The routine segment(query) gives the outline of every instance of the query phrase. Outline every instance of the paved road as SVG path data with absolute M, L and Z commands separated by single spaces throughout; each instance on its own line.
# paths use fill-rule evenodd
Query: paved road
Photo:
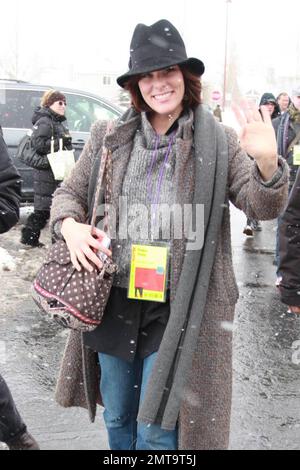
M 296 341 L 300 340 L 300 318 L 286 312 L 286 308 L 280 303 L 274 283 L 276 270 L 272 264 L 274 247 L 275 227 L 274 222 L 263 222 L 263 231 L 248 239 L 241 233 L 246 217 L 240 212 L 232 208 L 232 236 L 234 261 L 240 293 L 234 326 L 234 375 L 231 449 L 300 449 L 300 353 L 298 358 Z M 65 410 L 57 406 L 53 399 L 55 380 L 65 338 L 66 332 L 45 320 L 38 314 L 28 294 L 31 280 L 44 253 L 44 249 L 24 250 L 19 242 L 19 226 L 7 234 L 0 236 L 0 245 L 8 250 L 17 262 L 16 270 L 2 273 L 2 287 L 0 295 L 0 369 L 10 385 L 19 408 L 31 432 L 35 435 L 43 449 L 107 449 L 106 437 L 100 410 L 95 424 L 90 424 L 86 411 L 77 409 Z M 46 231 L 42 238 L 47 241 Z
M 280 302 L 277 290 L 274 286 L 275 278 L 275 268 L 272 263 L 275 237 L 275 225 L 273 221 L 263 223 L 263 231 L 250 238 L 240 236 L 244 220 L 239 211 L 233 209 L 232 214 L 234 264 L 240 292 L 240 297 L 236 311 L 234 338 L 234 376 L 231 449 L 300 449 L 300 362 L 298 354 L 300 335 L 300 317 L 287 313 L 287 308 Z

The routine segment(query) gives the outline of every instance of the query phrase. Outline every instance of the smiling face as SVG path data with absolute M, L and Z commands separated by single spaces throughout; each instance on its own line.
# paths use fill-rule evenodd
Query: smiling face
M 282 94 L 278 99 L 278 104 L 282 112 L 287 110 L 287 109 L 289 105 L 289 96 L 284 94 Z
M 173 119 L 176 119 L 184 108 L 182 103 L 185 91 L 184 78 L 180 67 L 177 65 L 161 70 L 152 72 L 142 75 L 138 82 L 138 85 L 142 96 L 147 105 L 158 115 L 169 117 L 171 115 Z

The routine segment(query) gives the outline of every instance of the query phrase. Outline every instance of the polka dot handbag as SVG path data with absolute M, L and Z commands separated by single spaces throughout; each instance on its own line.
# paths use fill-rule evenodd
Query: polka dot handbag
M 106 258 L 100 272 L 95 268 L 93 272 L 85 270 L 77 271 L 71 261 L 69 250 L 64 240 L 60 240 L 52 245 L 33 283 L 33 298 L 41 310 L 64 327 L 84 331 L 92 331 L 100 324 L 109 297 L 114 275 L 117 269 L 116 265 L 110 258 Z M 109 203 L 111 199 L 111 156 L 107 149 L 103 147 L 91 223 L 92 231 L 95 223 L 98 201 L 104 175 L 106 175 L 105 202 Z
M 106 260 L 102 270 L 99 273 L 96 269 L 92 272 L 82 269 L 80 272 L 75 269 L 71 262 L 69 251 L 66 244 L 63 240 L 58 240 L 51 248 L 41 268 L 38 273 L 33 285 L 34 291 L 33 297 L 38 306 L 52 318 L 65 327 L 85 331 L 90 331 L 96 328 L 100 323 L 108 300 L 113 279 L 113 274 L 116 270 L 116 265 L 109 259 Z

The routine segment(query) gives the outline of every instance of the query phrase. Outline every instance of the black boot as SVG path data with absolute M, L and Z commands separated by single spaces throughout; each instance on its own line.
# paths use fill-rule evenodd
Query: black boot
M 40 449 L 38 444 L 33 437 L 29 432 L 26 431 L 17 438 L 13 440 L 8 443 L 7 444 L 10 450 L 38 450 Z
M 39 247 L 44 245 L 39 242 L 40 231 L 33 231 L 28 226 L 27 228 L 26 226 L 22 228 L 21 233 L 22 233 L 21 238 L 21 243 L 25 245 L 28 245 L 34 247 Z
M 41 231 L 45 226 L 50 215 L 50 211 L 42 211 L 34 210 L 34 212 L 30 214 L 25 225 L 22 229 L 21 243 L 27 245 L 34 247 L 40 247 L 45 245 L 41 243 L 40 244 L 39 239 Z

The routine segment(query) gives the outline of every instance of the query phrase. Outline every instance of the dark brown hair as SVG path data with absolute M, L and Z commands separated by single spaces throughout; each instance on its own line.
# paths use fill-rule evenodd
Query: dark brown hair
M 183 75 L 184 79 L 185 88 L 185 92 L 183 100 L 183 105 L 185 109 L 189 108 L 194 109 L 202 102 L 201 97 L 201 82 L 198 76 L 192 73 L 187 67 L 183 66 L 179 66 Z M 129 79 L 126 83 L 124 87 L 130 94 L 131 98 L 131 103 L 134 108 L 139 112 L 146 111 L 153 111 L 145 102 L 142 96 L 139 88 L 138 83 L 141 77 L 140 75 L 136 75 Z
M 61 100 L 62 101 L 66 104 L 66 98 L 64 94 L 57 90 L 49 89 L 51 90 L 47 90 L 43 95 L 41 99 L 41 106 L 45 107 L 49 107 L 57 101 Z

